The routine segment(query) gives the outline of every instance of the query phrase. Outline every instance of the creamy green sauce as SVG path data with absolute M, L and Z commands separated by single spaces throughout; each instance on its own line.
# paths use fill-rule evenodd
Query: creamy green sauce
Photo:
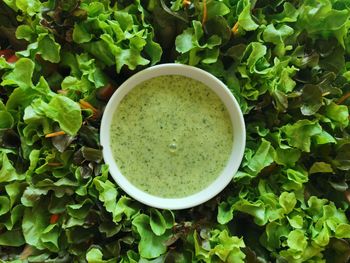
M 150 194 L 157 196 L 171 198 L 178 198 L 188 196 L 204 189 L 218 177 L 226 165 L 231 152 L 233 141 L 233 131 L 228 111 L 219 98 L 210 88 L 198 81 L 183 76 L 173 75 L 167 75 L 154 78 L 141 83 L 124 97 L 114 114 L 111 129 L 111 146 L 114 158 L 121 172 L 133 185 Z

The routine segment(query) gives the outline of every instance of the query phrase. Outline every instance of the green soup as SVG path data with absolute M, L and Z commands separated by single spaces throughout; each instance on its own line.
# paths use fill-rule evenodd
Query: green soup
M 188 196 L 204 189 L 218 177 L 227 163 L 232 149 L 233 139 L 233 134 L 231 122 L 227 109 L 216 94 L 209 88 L 200 82 L 183 76 L 175 75 L 167 75 L 150 79 L 133 88 L 122 100 L 114 114 L 111 129 L 111 148 L 118 167 L 123 175 L 134 185 L 145 192 L 156 196 L 170 198 L 178 198 Z

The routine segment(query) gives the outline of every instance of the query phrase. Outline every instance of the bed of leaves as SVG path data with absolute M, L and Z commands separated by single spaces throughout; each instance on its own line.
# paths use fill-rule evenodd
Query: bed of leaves
M 350 209 L 350 141 L 349 130 L 350 82 L 350 2 L 346 0 L 250 0 L 64 0 L 0 0 L 0 262 L 176 262 L 180 263 L 193 262 L 348 262 L 350 257 Z M 221 79 L 235 95 L 245 115 L 247 130 L 247 146 L 241 168 L 230 185 L 217 197 L 198 207 L 181 211 L 159 210 L 142 205 L 127 196 L 114 184 L 103 161 L 99 141 L 99 125 L 104 106 L 117 86 L 135 72 L 151 65 L 166 62 L 185 63 L 205 69 Z

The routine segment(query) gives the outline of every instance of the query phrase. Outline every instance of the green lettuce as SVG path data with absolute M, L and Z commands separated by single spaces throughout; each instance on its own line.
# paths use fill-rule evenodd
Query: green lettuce
M 267 1 L 229 0 L 186 1 L 148 0 L 142 1 L 48 0 L 5 0 L 0 2 L 0 262 L 100 262 L 147 263 L 174 262 L 178 263 L 207 262 L 327 262 L 344 263 L 350 260 L 349 186 L 350 154 L 349 122 L 350 92 L 350 40 L 348 32 L 350 27 L 350 4 L 344 0 Z M 107 101 L 120 84 L 137 71 L 161 62 L 184 63 L 204 69 L 223 81 L 236 98 L 244 114 L 247 140 L 243 161 L 232 181 L 217 197 L 189 210 L 173 211 L 151 208 L 134 200 L 115 184 L 103 162 L 102 148 L 99 142 L 100 122 Z

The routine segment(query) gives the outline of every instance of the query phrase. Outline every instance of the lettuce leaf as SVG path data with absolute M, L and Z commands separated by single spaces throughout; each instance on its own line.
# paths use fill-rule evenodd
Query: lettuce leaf
M 266 1 L 230 0 L 186 1 L 147 0 L 143 1 L 52 0 L 48 1 L 28 0 L 0 0 L 0 255 L 3 262 L 120 262 L 126 263 L 195 262 L 327 262 L 344 263 L 350 260 L 349 212 L 350 202 L 350 132 L 349 128 L 350 68 L 349 60 L 350 48 L 350 4 L 345 0 Z M 180 211 L 159 210 L 139 203 L 128 196 L 113 182 L 103 161 L 99 135 L 100 121 L 106 103 L 117 87 L 133 74 L 146 67 L 165 62 L 184 63 L 204 69 L 222 80 L 236 98 L 244 114 L 247 133 L 246 148 L 241 166 L 228 187 L 212 200 L 191 209 Z

